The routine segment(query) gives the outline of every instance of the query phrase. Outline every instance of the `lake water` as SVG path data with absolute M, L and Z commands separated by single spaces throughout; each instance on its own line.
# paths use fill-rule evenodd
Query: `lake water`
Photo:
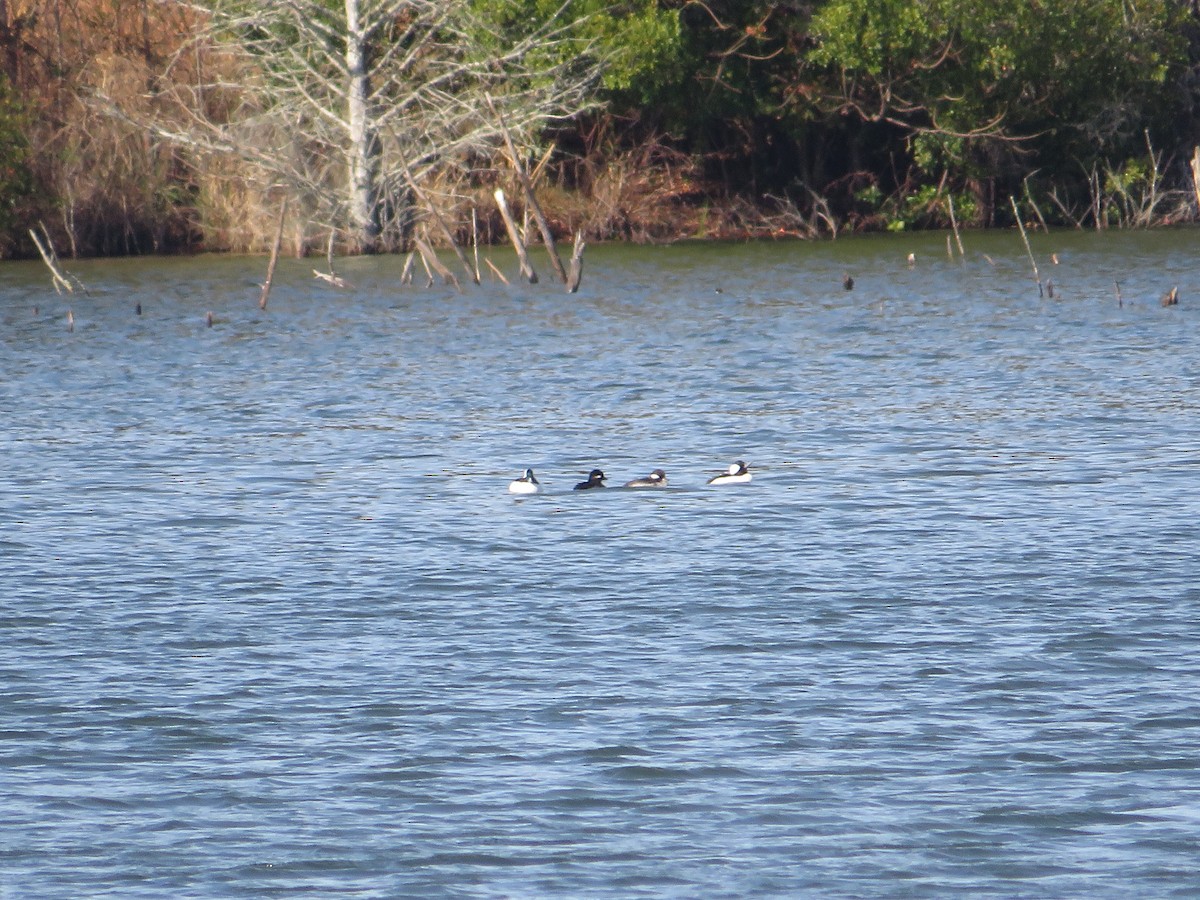
M 314 282 L 311 262 L 283 261 L 268 312 L 256 309 L 263 259 L 215 258 L 73 263 L 92 297 L 56 298 L 39 263 L 0 266 L 0 771 L 0 897 L 946 897 L 1197 897 L 1200 882 L 1200 233 L 1034 235 L 1034 252 L 1055 296 L 1040 297 L 1017 234 L 967 235 L 967 262 L 948 260 L 943 235 L 843 239 L 833 243 L 589 249 L 583 290 L 569 297 L 557 285 L 399 286 L 401 258 L 344 261 L 351 292 Z M 709 488 L 705 480 L 738 458 L 751 463 L 752 484 Z M 505 486 L 531 465 L 545 493 L 516 499 Z M 668 488 L 635 492 L 618 486 L 661 466 Z M 616 489 L 571 491 L 597 465 Z M 1162 309 L 1158 297 L 1176 284 L 1181 305 Z

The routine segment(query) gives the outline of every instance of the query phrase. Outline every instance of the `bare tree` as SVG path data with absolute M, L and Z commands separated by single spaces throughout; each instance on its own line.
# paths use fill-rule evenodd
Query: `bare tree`
M 244 162 L 263 191 L 282 187 L 312 219 L 343 234 L 351 248 L 369 250 L 401 240 L 412 220 L 410 181 L 471 172 L 493 156 L 502 134 L 499 117 L 490 113 L 486 98 L 491 95 L 509 129 L 528 141 L 551 121 L 573 116 L 589 106 L 602 66 L 565 3 L 552 15 L 514 35 L 495 34 L 470 0 L 277 0 L 262 4 L 225 0 L 191 3 L 206 25 L 159 77 L 151 102 L 134 111 L 102 98 L 115 113 L 139 124 L 156 137 L 202 156 L 232 156 Z

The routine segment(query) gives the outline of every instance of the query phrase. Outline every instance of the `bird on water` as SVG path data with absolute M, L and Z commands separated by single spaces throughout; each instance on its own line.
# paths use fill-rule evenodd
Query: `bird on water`
M 605 487 L 604 483 L 606 476 L 600 469 L 592 469 L 586 481 L 576 484 L 574 490 L 585 490 Z
M 540 484 L 537 480 L 531 468 L 527 468 L 522 476 L 509 483 L 508 491 L 517 494 L 532 494 L 540 492 Z
M 626 483 L 625 487 L 632 488 L 650 488 L 667 486 L 667 477 L 665 471 L 661 469 L 654 469 L 648 476 L 632 480 Z
M 728 467 L 726 471 L 715 476 L 709 479 L 707 483 L 711 485 L 736 484 L 749 483 L 752 479 L 752 475 L 744 461 L 739 460 Z

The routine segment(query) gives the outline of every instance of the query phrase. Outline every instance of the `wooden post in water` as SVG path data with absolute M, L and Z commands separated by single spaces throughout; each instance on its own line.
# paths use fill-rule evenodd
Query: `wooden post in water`
M 477 210 L 472 204 L 472 242 L 474 261 L 474 281 L 477 285 L 481 283 L 481 275 L 479 253 Z
M 1190 164 L 1193 181 L 1193 188 L 1197 205 L 1198 214 L 1200 211 L 1200 144 L 1194 148 Z
M 521 273 L 532 284 L 538 283 L 538 277 L 529 260 L 527 251 L 509 209 L 503 190 L 498 188 L 494 193 L 497 204 L 520 264 Z
M 281 245 L 285 219 L 288 203 L 286 195 L 280 208 L 275 236 L 272 247 L 266 278 L 263 284 L 258 303 L 260 310 L 266 310 L 275 272 Z
M 582 276 L 583 263 L 582 259 L 584 250 L 586 246 L 582 236 L 582 231 L 576 231 L 574 246 L 570 262 L 570 271 L 566 284 L 568 293 L 577 293 Z
M 1021 217 L 1014 197 L 1010 195 L 1010 201 L 1023 242 L 1038 286 L 1040 299 L 1044 297 L 1044 291 L 1037 265 L 1033 255 Z
M 954 204 L 952 195 L 948 193 L 947 196 L 949 213 L 951 221 L 954 236 L 960 257 L 965 257 L 965 253 L 961 239 L 955 212 Z
M 532 185 L 522 163 L 503 117 L 496 108 L 489 93 L 486 98 L 489 107 L 499 123 L 505 143 L 516 173 L 525 195 L 528 209 L 532 212 L 543 238 L 552 265 L 563 284 L 568 283 L 568 276 L 560 258 L 549 224 L 535 196 Z

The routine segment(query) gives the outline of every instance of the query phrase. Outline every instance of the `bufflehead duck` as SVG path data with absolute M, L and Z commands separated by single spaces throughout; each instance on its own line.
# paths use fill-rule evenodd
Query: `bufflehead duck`
M 605 487 L 604 482 L 606 477 L 600 469 L 593 469 L 589 474 L 587 481 L 576 484 L 574 490 L 584 490 Z
M 708 484 L 712 485 L 749 483 L 752 479 L 752 476 L 747 467 L 746 463 L 740 460 L 735 463 L 730 465 L 726 471 L 709 479 Z
M 647 476 L 630 481 L 625 486 L 629 488 L 637 488 L 660 487 L 667 485 L 667 477 L 665 472 L 661 469 L 656 469 Z
M 508 492 L 519 494 L 533 494 L 539 492 L 540 486 L 531 468 L 527 468 L 523 476 L 511 482 L 508 487 Z

